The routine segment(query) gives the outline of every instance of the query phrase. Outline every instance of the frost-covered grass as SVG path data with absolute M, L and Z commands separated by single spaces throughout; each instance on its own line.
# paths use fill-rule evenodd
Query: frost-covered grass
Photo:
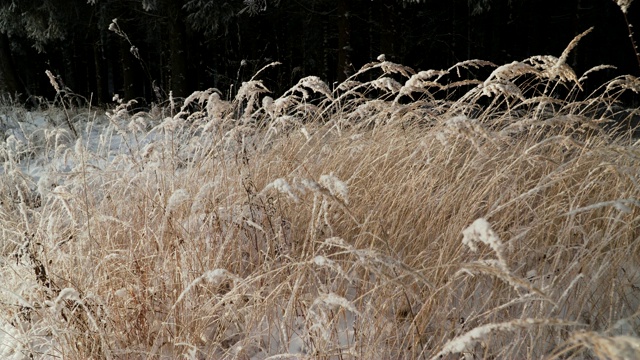
M 640 80 L 630 76 L 614 79 L 584 100 L 576 99 L 585 76 L 578 77 L 560 58 L 540 56 L 498 67 L 485 61 L 469 60 L 445 70 L 419 72 L 391 62 L 373 62 L 332 91 L 316 77 L 308 77 L 275 100 L 258 79 L 246 82 L 232 101 L 224 101 L 216 90 L 195 93 L 182 109 L 170 107 L 132 114 L 127 103 L 105 113 L 77 109 L 32 113 L 5 107 L 1 122 L 5 135 L 0 144 L 0 357 L 9 359 L 48 358 L 328 359 L 532 358 L 632 358 L 640 356 L 638 308 L 640 304 L 640 152 L 628 120 L 616 114 L 615 100 L 625 91 L 638 91 Z M 476 72 L 488 75 L 477 80 L 469 74 Z

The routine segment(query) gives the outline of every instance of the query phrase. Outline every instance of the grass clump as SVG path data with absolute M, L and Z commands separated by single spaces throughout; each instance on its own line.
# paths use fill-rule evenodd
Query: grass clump
M 375 358 L 628 358 L 638 355 L 640 263 L 638 244 L 640 154 L 634 139 L 633 112 L 621 112 L 616 101 L 624 91 L 636 91 L 638 79 L 629 76 L 615 79 L 583 99 L 578 98 L 586 74 L 578 78 L 562 57 L 540 56 L 501 66 L 478 60 L 464 61 L 446 70 L 416 71 L 387 61 L 371 62 L 333 91 L 318 78 L 308 77 L 275 100 L 258 79 L 245 83 L 234 100 L 225 102 L 216 88 L 192 94 L 177 115 L 130 114 L 126 103 L 103 115 L 88 114 L 85 124 L 67 124 L 78 136 L 51 128 L 37 153 L 15 136 L 1 143 L 0 154 L 4 162 L 0 190 L 2 300 L 3 356 L 17 358 L 190 358 L 194 359 Z M 35 159 L 48 159 L 33 176 Z M 471 72 L 487 72 L 485 80 L 468 76 Z

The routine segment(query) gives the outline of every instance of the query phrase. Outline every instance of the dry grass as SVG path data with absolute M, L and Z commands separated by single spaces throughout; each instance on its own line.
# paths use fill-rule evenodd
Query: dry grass
M 276 100 L 265 95 L 267 90 L 258 79 L 246 83 L 232 102 L 223 101 L 215 89 L 194 94 L 176 116 L 168 108 L 130 115 L 125 104 L 103 116 L 76 123 L 80 141 L 63 129 L 46 130 L 37 144 L 50 163 L 38 182 L 19 166 L 33 157 L 35 142 L 26 144 L 10 136 L 1 146 L 4 171 L 0 176 L 2 330 L 17 341 L 0 348 L 4 356 L 77 359 L 98 358 L 191 358 L 195 359 L 378 358 L 631 358 L 639 356 L 640 254 L 638 235 L 640 216 L 640 153 L 627 120 L 611 124 L 617 99 L 623 91 L 638 91 L 638 78 L 617 78 L 583 100 L 578 100 L 581 79 L 564 62 L 562 57 L 540 56 L 498 67 L 482 60 L 465 61 L 447 70 L 419 72 L 385 61 L 369 64 L 333 92 L 317 78 L 307 78 Z M 465 77 L 466 72 L 489 69 L 486 80 Z M 88 139 L 91 127 L 105 126 L 101 136 Z

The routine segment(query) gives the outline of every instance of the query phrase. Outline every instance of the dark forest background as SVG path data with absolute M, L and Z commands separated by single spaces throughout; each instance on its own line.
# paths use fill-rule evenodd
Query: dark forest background
M 283 64 L 268 69 L 259 76 L 272 91 L 280 93 L 305 76 L 316 75 L 331 84 L 341 81 L 358 68 L 384 54 L 388 60 L 421 70 L 447 68 L 464 59 L 482 59 L 501 64 L 535 55 L 560 55 L 573 37 L 593 26 L 593 30 L 572 53 L 569 63 L 579 74 L 602 63 L 618 67 L 600 72 L 589 80 L 594 88 L 606 80 L 622 74 L 640 75 L 639 61 L 632 48 L 625 19 L 619 6 L 612 0 L 445 0 L 420 2 L 367 0 L 252 0 L 215 1 L 197 0 L 1 0 L 0 7 L 0 91 L 6 96 L 20 94 L 19 101 L 28 103 L 39 97 L 50 99 L 56 94 L 44 72 L 49 69 L 70 90 L 98 104 L 111 102 L 116 92 L 122 98 L 158 103 L 167 100 L 170 89 L 175 97 L 185 97 L 193 91 L 214 87 L 227 94 L 265 65 L 277 61 Z M 629 20 L 640 25 L 638 9 L 631 6 L 627 15 Z

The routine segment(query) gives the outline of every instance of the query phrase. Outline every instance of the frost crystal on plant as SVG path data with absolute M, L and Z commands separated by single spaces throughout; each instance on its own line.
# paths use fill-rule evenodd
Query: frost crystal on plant
M 328 175 L 321 175 L 319 183 L 330 191 L 330 193 L 341 200 L 346 204 L 348 204 L 348 188 L 347 184 L 340 180 L 331 173 Z
M 628 10 L 629 7 L 633 1 L 634 0 L 615 0 L 617 5 L 619 6 L 622 12 L 626 14 Z
M 463 231 L 463 238 L 462 243 L 468 246 L 470 250 L 474 252 L 478 249 L 475 243 L 478 242 L 482 242 L 492 248 L 496 254 L 498 262 L 496 265 L 506 271 L 507 267 L 506 262 L 503 256 L 503 244 L 497 235 L 492 229 L 491 226 L 487 220 L 483 218 L 479 218 Z
M 322 294 L 317 297 L 314 302 L 312 306 L 317 306 L 321 304 L 330 307 L 341 307 L 354 313 L 359 315 L 360 314 L 353 304 L 346 299 L 334 293 L 328 293 L 326 294 Z
M 207 201 L 210 193 L 215 189 L 216 183 L 212 182 L 208 182 L 202 186 L 195 197 L 194 201 L 191 208 L 191 213 L 199 213 L 205 211 Z
M 281 193 L 285 194 L 297 203 L 299 200 L 298 196 L 293 192 L 293 188 L 291 186 L 285 179 L 279 178 L 270 183 L 266 185 L 262 192 L 264 192 L 270 189 L 274 189 Z
M 493 244 L 497 241 L 497 237 L 491 228 L 490 224 L 483 218 L 481 218 L 476 220 L 468 227 L 463 231 L 463 238 L 462 243 L 468 246 L 471 251 L 475 252 L 478 250 L 475 242 L 479 241 L 489 245 Z
M 171 196 L 168 201 L 167 207 L 166 208 L 166 212 L 169 213 L 173 212 L 177 208 L 182 204 L 188 200 L 189 198 L 188 192 L 184 189 L 177 189 Z

